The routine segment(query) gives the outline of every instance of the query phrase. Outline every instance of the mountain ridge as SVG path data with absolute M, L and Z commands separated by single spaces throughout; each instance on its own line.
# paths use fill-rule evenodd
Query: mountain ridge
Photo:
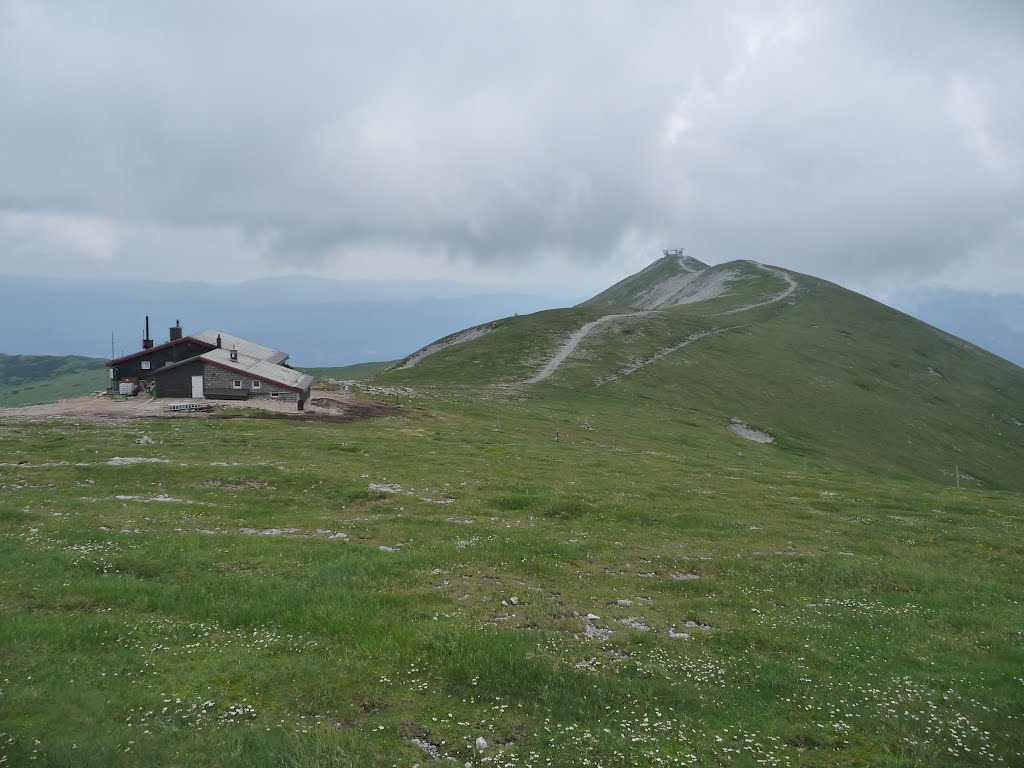
M 733 418 L 758 427 L 776 438 L 772 450 L 797 451 L 873 471 L 926 477 L 943 483 L 963 471 L 966 481 L 993 487 L 1023 487 L 1018 467 L 1024 464 L 1024 369 L 877 301 L 818 278 L 779 267 L 745 261 L 689 270 L 676 259 L 664 258 L 576 307 L 502 319 L 478 326 L 479 333 L 450 335 L 440 349 L 410 365 L 408 359 L 375 377 L 381 382 L 493 393 L 591 413 L 617 409 L 640 430 L 640 419 L 656 420 L 684 440 L 694 439 L 684 413 L 699 417 L 701 428 L 725 429 Z M 727 288 L 695 298 L 682 284 L 687 274 L 731 273 Z

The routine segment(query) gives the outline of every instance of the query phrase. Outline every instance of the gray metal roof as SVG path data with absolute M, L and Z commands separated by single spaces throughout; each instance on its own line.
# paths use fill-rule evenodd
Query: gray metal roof
M 276 365 L 282 363 L 288 359 L 288 354 L 215 329 L 208 329 L 198 333 L 189 335 L 195 339 L 215 346 L 218 334 L 221 338 L 222 348 L 226 350 L 235 349 L 242 355 L 271 363 Z
M 218 349 L 214 349 L 200 355 L 201 359 L 239 371 L 265 381 L 300 390 L 305 390 L 313 383 L 314 377 L 305 373 L 238 352 L 237 360 L 232 360 L 230 350 L 222 347 Z

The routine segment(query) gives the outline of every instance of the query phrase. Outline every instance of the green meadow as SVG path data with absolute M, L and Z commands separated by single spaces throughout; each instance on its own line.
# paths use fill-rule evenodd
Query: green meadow
M 388 396 L 403 407 L 402 414 L 345 425 L 245 418 L 0 424 L 0 602 L 0 762 L 13 765 L 106 766 L 308 766 L 427 765 L 433 755 L 479 766 L 632 765 L 838 766 L 1011 765 L 1024 762 L 1021 493 L 957 487 L 864 471 L 742 440 L 723 427 L 654 425 L 626 407 L 582 415 L 571 398 L 489 397 L 425 390 Z
M 350 387 L 353 394 L 401 406 L 395 414 L 351 423 L 263 418 L 229 409 L 220 419 L 0 421 L 0 765 L 97 766 L 423 766 L 431 763 L 518 768 L 561 766 L 1024 766 L 1024 381 L 1021 369 L 910 318 L 823 281 L 744 262 L 709 269 L 736 276 L 729 290 L 697 303 L 638 313 L 644 295 L 686 285 L 699 263 L 667 260 L 604 293 L 603 303 L 494 321 L 472 335 L 444 339 L 410 367 L 394 366 Z M 580 343 L 549 378 L 527 384 L 572 337 Z

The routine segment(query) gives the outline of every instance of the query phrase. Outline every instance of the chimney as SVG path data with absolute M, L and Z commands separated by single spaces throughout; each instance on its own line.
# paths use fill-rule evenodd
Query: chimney
M 176 320 L 176 325 L 170 328 L 169 339 L 171 341 L 176 341 L 182 339 L 182 330 L 180 324 L 180 320 Z
M 229 353 L 230 359 L 232 361 L 237 361 L 238 359 L 238 354 L 236 349 L 232 348 Z
M 222 341 L 221 336 L 218 332 L 218 334 L 216 338 L 216 347 L 221 349 L 222 345 Z
M 146 315 L 145 322 L 145 335 L 142 343 L 143 349 L 147 350 L 153 348 L 154 344 L 152 339 L 150 337 L 149 321 L 149 317 Z

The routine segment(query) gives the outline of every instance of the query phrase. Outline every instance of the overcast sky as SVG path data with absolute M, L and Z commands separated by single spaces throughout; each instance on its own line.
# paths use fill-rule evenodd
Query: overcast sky
M 450 0 L 391 2 L 220 0 L 0 0 L 0 274 L 235 280 L 296 272 L 342 278 L 452 278 L 539 289 L 576 280 L 595 286 L 622 278 L 675 245 L 711 264 L 744 257 L 774 263 L 882 295 L 892 287 L 926 283 L 1024 295 L 1024 3 L 1019 0 L 866 0 L 815 2 L 637 0 Z

